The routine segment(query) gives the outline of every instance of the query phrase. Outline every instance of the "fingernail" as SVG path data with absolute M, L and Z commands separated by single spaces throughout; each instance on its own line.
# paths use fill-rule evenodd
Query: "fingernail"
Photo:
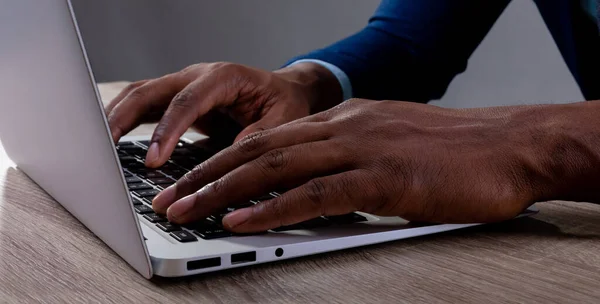
M 192 209 L 194 205 L 196 198 L 196 193 L 189 195 L 177 201 L 170 206 L 167 210 L 167 215 L 169 218 L 173 218 L 177 219 L 182 217 Z
M 252 208 L 245 208 L 243 209 L 237 210 L 230 213 L 225 216 L 223 220 L 223 224 L 228 228 L 233 228 L 242 224 L 245 222 L 252 216 L 253 212 Z
M 146 157 L 146 165 L 151 165 L 157 161 L 158 161 L 159 157 L 159 146 L 157 142 L 155 142 L 151 144 L 148 150 Z
M 172 204 L 176 197 L 176 191 L 175 187 L 176 185 L 175 184 L 170 186 L 162 191 L 153 199 L 152 203 L 152 207 L 156 212 L 163 213 L 168 207 L 168 206 Z

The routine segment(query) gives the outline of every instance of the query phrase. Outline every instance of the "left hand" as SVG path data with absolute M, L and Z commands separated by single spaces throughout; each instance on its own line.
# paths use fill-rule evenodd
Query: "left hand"
M 154 199 L 153 208 L 160 213 L 166 213 L 172 222 L 183 223 L 204 218 L 225 208 L 277 189 L 291 189 L 279 197 L 229 214 L 222 220 L 225 228 L 237 232 L 256 232 L 297 223 L 323 215 L 338 215 L 359 211 L 384 216 L 398 216 L 411 221 L 450 223 L 493 222 L 513 218 L 546 193 L 542 169 L 532 160 L 537 151 L 528 147 L 514 148 L 531 136 L 527 121 L 518 119 L 519 113 L 528 111 L 526 107 L 513 107 L 478 109 L 447 109 L 428 105 L 390 101 L 350 100 L 330 110 L 289 123 L 276 128 L 251 134 L 200 165 Z

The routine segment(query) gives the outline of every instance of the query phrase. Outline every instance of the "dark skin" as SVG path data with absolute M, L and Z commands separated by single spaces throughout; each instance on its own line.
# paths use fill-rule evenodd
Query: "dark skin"
M 447 109 L 429 105 L 395 101 L 352 100 L 341 103 L 341 91 L 334 76 L 318 65 L 307 62 L 272 73 L 232 64 L 198 65 L 160 79 L 136 83 L 111 102 L 107 110 L 114 141 L 142 122 L 161 118 L 152 138 L 153 146 L 148 153 L 147 166 L 158 167 L 166 161 L 180 136 L 191 126 L 203 126 L 206 133 L 210 132 L 209 116 L 220 115 L 232 119 L 244 128 L 233 144 L 196 168 L 154 199 L 153 207 L 157 213 L 165 213 L 172 222 L 185 223 L 200 219 L 233 205 L 276 189 L 291 189 L 279 197 L 229 214 L 222 220 L 225 228 L 238 232 L 256 232 L 304 221 L 322 215 L 338 215 L 358 211 L 385 216 L 399 216 L 411 221 L 445 223 L 493 222 L 510 219 L 535 202 L 557 199 L 598 202 L 600 195 L 597 185 L 600 175 L 600 109 L 598 102 L 587 102 L 565 105 L 519 106 L 471 109 Z

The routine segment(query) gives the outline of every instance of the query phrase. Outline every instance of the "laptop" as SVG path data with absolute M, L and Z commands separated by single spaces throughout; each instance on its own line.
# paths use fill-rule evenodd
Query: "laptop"
M 70 3 L 66 0 L 4 0 L 0 12 L 0 139 L 7 153 L 17 166 L 144 277 L 178 277 L 287 259 L 470 227 L 477 224 L 455 225 L 417 225 L 396 217 L 380 217 L 359 212 L 333 217 L 321 217 L 296 225 L 280 228 L 254 235 L 236 235 L 224 230 L 220 223 L 222 216 L 236 207 L 225 210 L 202 221 L 181 227 L 170 223 L 151 210 L 151 199 L 163 188 L 173 183 L 195 165 L 210 157 L 215 151 L 182 138 L 169 163 L 157 170 L 145 168 L 142 161 L 148 145 L 147 137 L 126 137 L 116 145 L 112 142 L 103 107 Z M 250 200 L 244 204 L 256 204 L 280 194 L 272 192 Z M 521 215 L 533 214 L 535 210 L 529 209 Z

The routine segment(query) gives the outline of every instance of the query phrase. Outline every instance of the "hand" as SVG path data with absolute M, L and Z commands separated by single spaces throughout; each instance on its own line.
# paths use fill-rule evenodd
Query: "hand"
M 327 102 L 336 101 L 341 102 L 341 89 L 335 78 L 327 69 L 312 63 L 302 63 L 273 72 L 269 72 L 231 63 L 195 64 L 179 72 L 151 80 L 146 80 L 133 83 L 120 93 L 106 108 L 107 116 L 113 139 L 116 142 L 124 135 L 141 123 L 160 120 L 153 134 L 150 147 L 146 159 L 146 165 L 150 167 L 159 167 L 168 160 L 182 134 L 192 126 L 209 135 L 223 133 L 227 121 L 232 119 L 245 129 L 239 133 L 236 140 L 250 133 L 271 128 L 308 115 L 328 107 Z
M 323 215 L 338 215 L 358 211 L 384 216 L 398 216 L 411 221 L 445 223 L 493 222 L 513 218 L 543 195 L 548 187 L 544 168 L 533 161 L 537 151 L 527 144 L 532 137 L 526 118 L 528 107 L 455 110 L 420 104 L 388 101 L 350 100 L 330 110 L 271 129 L 251 134 L 202 164 L 155 198 L 153 208 L 160 213 L 166 213 L 171 222 L 184 223 L 204 218 L 223 209 L 277 189 L 291 189 L 279 197 L 229 214 L 222 220 L 225 228 L 238 232 L 254 232 L 297 223 Z

